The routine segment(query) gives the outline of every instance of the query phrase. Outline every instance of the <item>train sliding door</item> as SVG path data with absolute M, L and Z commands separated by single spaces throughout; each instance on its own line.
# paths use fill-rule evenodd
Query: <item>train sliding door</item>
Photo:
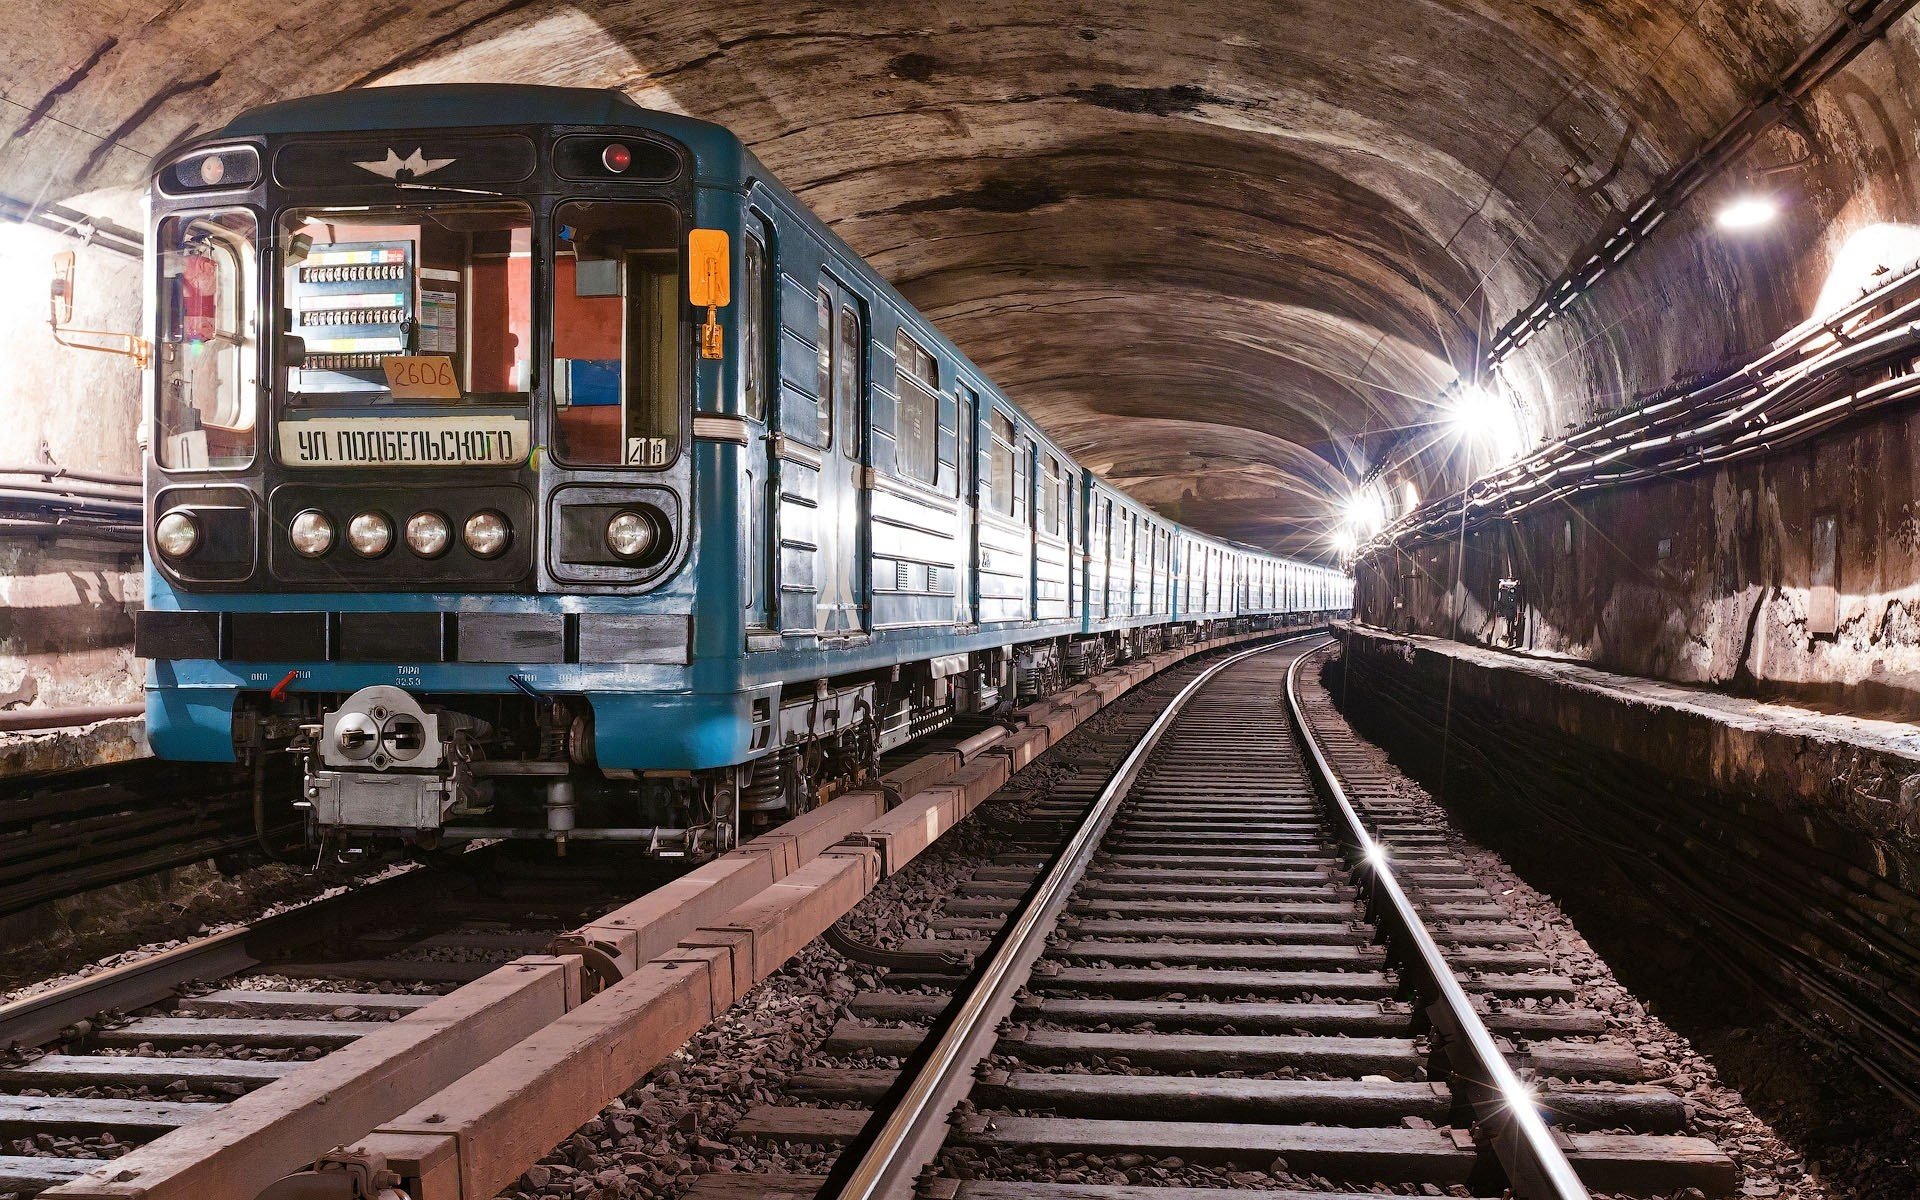
M 867 493 L 862 484 L 866 419 L 866 331 L 861 299 L 830 276 L 823 276 L 818 290 L 821 341 L 830 345 L 830 361 L 822 365 L 830 377 L 833 414 L 832 444 L 826 449 L 820 497 L 821 590 L 816 602 L 819 632 L 833 634 L 858 632 L 867 628 L 866 577 L 868 516 L 865 510 Z
M 779 621 L 782 634 L 848 635 L 865 629 L 865 494 L 861 485 L 864 461 L 866 352 L 865 319 L 859 297 L 823 273 L 811 293 L 795 288 L 783 304 L 782 383 L 776 458 Z

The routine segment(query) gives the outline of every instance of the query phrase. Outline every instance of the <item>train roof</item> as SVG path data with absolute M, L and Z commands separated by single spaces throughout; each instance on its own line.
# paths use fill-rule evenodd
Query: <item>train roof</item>
M 259 106 L 239 114 L 213 136 L 257 136 L 279 134 L 346 132 L 381 132 L 395 129 L 485 127 L 519 124 L 590 125 L 627 125 L 731 139 L 729 131 L 714 123 L 642 107 L 620 90 L 517 84 L 461 83 L 369 87 L 288 99 Z

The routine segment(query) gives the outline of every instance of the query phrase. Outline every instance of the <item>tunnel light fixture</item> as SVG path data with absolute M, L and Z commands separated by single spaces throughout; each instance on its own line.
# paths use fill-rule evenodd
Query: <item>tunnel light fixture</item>
M 1512 419 L 1510 408 L 1501 398 L 1485 387 L 1466 383 L 1456 391 L 1449 407 L 1449 419 L 1457 431 L 1471 438 L 1485 437 L 1498 432 L 1503 424 L 1510 424 Z
M 1760 194 L 1748 194 L 1734 198 L 1721 207 L 1716 216 L 1716 222 L 1721 229 L 1734 232 L 1744 232 L 1764 227 L 1772 223 L 1780 214 L 1780 204 L 1774 197 Z
M 1358 538 L 1351 526 L 1342 526 L 1334 531 L 1331 540 L 1333 548 L 1341 558 L 1351 557 L 1358 549 Z
M 1364 486 L 1349 495 L 1343 506 L 1343 514 L 1348 526 L 1361 534 L 1370 535 L 1385 527 L 1387 520 L 1386 505 L 1378 487 Z

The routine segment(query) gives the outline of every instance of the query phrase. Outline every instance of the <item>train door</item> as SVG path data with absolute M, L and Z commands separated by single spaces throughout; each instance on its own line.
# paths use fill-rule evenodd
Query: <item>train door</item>
M 778 308 L 772 299 L 775 276 L 768 247 L 771 241 L 764 218 L 751 212 L 746 222 L 742 246 L 741 321 L 741 379 L 744 415 L 755 427 L 742 454 L 746 461 L 745 500 L 745 532 L 742 597 L 750 646 L 778 627 L 779 574 L 775 549 L 779 501 L 773 478 L 773 461 L 766 432 L 772 428 L 771 401 L 777 369 L 770 365 L 770 332 L 778 327 Z
M 865 578 L 867 517 L 864 476 L 866 412 L 866 325 L 859 297 L 830 276 L 823 275 L 816 293 L 821 391 L 830 398 L 830 444 L 823 448 L 818 505 L 819 588 L 816 597 L 816 629 L 823 633 L 853 633 L 866 628 Z
M 977 554 L 978 618 L 982 623 L 1030 619 L 1032 611 L 1033 537 L 1031 519 L 1032 483 L 1031 477 L 1032 441 L 1020 432 L 1012 416 L 991 405 L 981 433 L 981 456 L 985 460 L 980 473 L 975 518 Z
M 979 502 L 976 483 L 979 474 L 976 448 L 977 392 L 966 384 L 956 384 L 956 453 L 959 511 L 957 519 L 960 525 L 957 568 L 961 578 L 956 581 L 956 624 L 972 625 L 977 607 L 977 571 L 978 539 L 973 510 Z

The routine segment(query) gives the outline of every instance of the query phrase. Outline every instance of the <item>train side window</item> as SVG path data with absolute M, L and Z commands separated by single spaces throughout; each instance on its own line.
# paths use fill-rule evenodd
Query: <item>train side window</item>
M 1017 450 L 1015 430 L 1011 419 L 996 410 L 991 417 L 991 435 L 992 439 L 989 487 L 991 508 L 1000 515 L 1011 517 L 1017 515 L 1019 508 L 1016 502 L 1016 462 Z
M 1057 535 L 1061 532 L 1064 506 L 1064 482 L 1058 460 L 1052 454 L 1041 454 L 1040 506 L 1040 527 L 1046 534 Z
M 257 339 L 252 298 L 254 294 L 256 222 L 250 211 L 232 211 L 168 217 L 160 227 L 159 282 L 160 314 L 155 360 L 158 377 L 158 436 L 153 449 L 161 465 L 172 470 L 245 467 L 252 459 L 256 416 Z
M 833 427 L 833 309 L 831 293 L 823 287 L 816 292 L 817 327 L 816 336 L 817 362 L 816 391 L 817 428 L 811 431 L 801 430 L 802 440 L 820 449 L 830 447 Z
M 860 457 L 860 422 L 864 405 L 860 386 L 864 353 L 864 340 L 861 319 L 852 306 L 843 305 L 840 310 L 839 340 L 836 351 L 837 387 L 835 401 L 838 417 L 836 436 L 841 439 L 843 453 L 848 458 L 858 461 Z
M 936 482 L 938 466 L 940 388 L 938 364 L 932 355 L 916 343 L 904 330 L 896 338 L 897 381 L 896 468 L 903 477 L 931 485 Z
M 745 415 L 752 421 L 766 422 L 768 405 L 767 352 L 765 340 L 768 280 L 766 247 L 760 234 L 749 231 L 743 243 L 743 298 L 741 342 Z

